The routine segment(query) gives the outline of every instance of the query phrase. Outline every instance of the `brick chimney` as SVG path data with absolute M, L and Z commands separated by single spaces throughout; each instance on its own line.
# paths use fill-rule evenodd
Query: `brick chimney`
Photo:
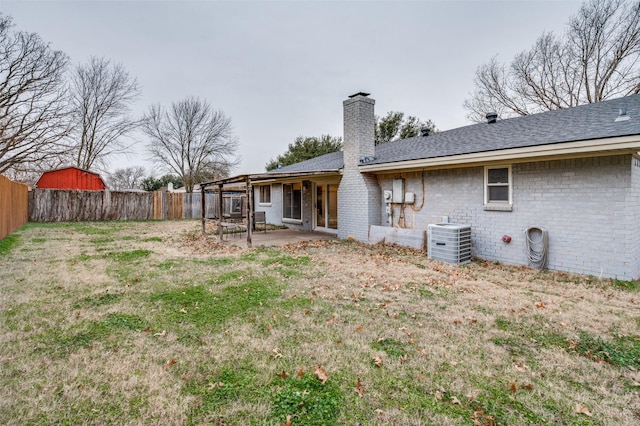
M 344 133 L 344 168 L 357 168 L 361 161 L 368 157 L 373 157 L 375 153 L 375 117 L 374 110 L 375 100 L 368 97 L 368 93 L 360 92 L 350 96 L 347 100 L 343 101 Z
M 375 157 L 375 120 L 374 107 L 375 101 L 366 93 L 359 92 L 351 96 L 343 102 L 344 118 L 343 152 L 344 164 L 343 173 L 338 192 L 338 238 L 352 238 L 361 242 L 368 242 L 369 225 L 380 225 L 381 218 L 380 189 L 375 175 L 362 174 L 359 169 L 359 165 Z

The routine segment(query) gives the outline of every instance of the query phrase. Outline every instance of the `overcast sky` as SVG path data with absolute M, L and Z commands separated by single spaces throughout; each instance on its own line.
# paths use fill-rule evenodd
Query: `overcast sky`
M 580 1 L 412 1 L 345 2 L 207 1 L 26 1 L 0 0 L 0 12 L 12 16 L 16 29 L 37 33 L 55 49 L 66 52 L 74 64 L 85 63 L 91 56 L 104 57 L 123 64 L 141 86 L 142 96 L 134 106 L 135 114 L 142 115 L 152 103 L 169 104 L 189 96 L 204 98 L 231 118 L 239 144 L 240 165 L 232 174 L 262 172 L 268 160 L 282 154 L 297 136 L 342 135 L 342 100 L 359 91 L 369 92 L 376 101 L 376 115 L 383 115 L 392 110 L 432 120 L 441 131 L 467 125 L 463 103 L 473 89 L 473 78 L 477 67 L 495 56 L 506 61 L 531 46 L 544 31 L 563 32 L 568 18 L 579 10 Z M 142 165 L 156 172 L 145 153 L 146 138 L 140 134 L 136 139 L 135 152 L 127 158 L 112 159 L 111 169 L 133 165 Z

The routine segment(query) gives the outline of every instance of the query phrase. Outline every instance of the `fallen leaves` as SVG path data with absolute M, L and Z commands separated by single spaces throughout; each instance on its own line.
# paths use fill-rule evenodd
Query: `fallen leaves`
M 587 416 L 591 418 L 592 414 L 587 407 L 581 404 L 577 403 L 572 411 L 577 414 L 582 414 Z
M 168 369 L 175 365 L 178 361 L 174 359 L 171 359 L 166 362 L 163 368 L 166 369 Z
M 282 426 L 291 426 L 292 424 L 292 416 L 287 414 L 285 423 L 282 424 Z
M 379 356 L 375 356 L 372 361 L 376 366 L 381 367 L 383 366 L 383 361 Z
M 528 370 L 530 368 L 525 364 L 519 365 L 514 363 L 513 365 L 514 369 L 520 372 L 524 372 Z
M 364 386 L 359 377 L 357 380 L 357 382 L 354 390 L 362 399 L 364 392 Z
M 518 392 L 518 386 L 515 381 L 510 381 L 509 384 L 509 389 L 514 393 Z M 532 391 L 534 387 L 533 386 L 532 384 L 526 384 L 524 385 L 520 385 L 520 388 L 525 390 Z
M 320 366 L 318 366 L 314 369 L 314 373 L 316 376 L 321 382 L 324 385 L 328 379 L 328 375 L 327 377 L 325 370 Z
M 483 410 L 479 410 L 473 412 L 472 418 L 473 424 L 477 426 L 496 426 L 498 425 L 493 417 L 487 414 Z
M 419 372 L 417 374 L 417 378 L 422 381 L 425 382 L 429 382 L 429 379 L 423 374 Z

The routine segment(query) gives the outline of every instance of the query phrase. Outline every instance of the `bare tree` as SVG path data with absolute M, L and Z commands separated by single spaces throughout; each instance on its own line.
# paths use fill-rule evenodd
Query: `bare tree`
M 195 184 L 201 181 L 225 177 L 238 162 L 236 155 L 238 143 L 232 132 L 231 122 L 222 111 L 213 109 L 208 102 L 193 97 L 173 103 L 168 111 L 159 105 L 151 106 L 143 121 L 143 130 L 150 138 L 148 149 L 154 160 L 162 167 L 179 175 L 188 193 L 192 192 Z M 224 173 L 225 175 L 213 176 L 212 173 Z
M 41 160 L 36 163 L 22 163 L 14 165 L 3 174 L 12 180 L 26 184 L 30 186 L 34 187 L 43 172 L 58 169 L 68 165 L 65 155 L 61 155 L 57 156 L 52 156 Z
M 530 50 L 522 52 L 514 58 L 509 66 L 499 63 L 495 57 L 487 64 L 480 66 L 476 72 L 474 93 L 464 104 L 469 113 L 467 117 L 474 121 L 482 121 L 486 113 L 494 111 L 503 117 L 528 114 L 571 107 L 582 104 L 596 102 L 617 97 L 640 93 L 640 3 L 636 1 L 614 0 L 588 0 L 582 6 L 579 12 L 570 19 L 564 37 L 558 37 L 551 33 L 544 33 Z
M 145 176 L 145 168 L 141 166 L 133 166 L 129 167 L 116 169 L 113 173 L 109 173 L 108 180 L 110 188 L 115 191 L 130 189 L 139 189 Z
M 64 81 L 64 76 L 68 63 L 67 57 L 63 52 L 52 50 L 37 34 L 13 31 L 10 17 L 0 15 L 0 174 L 16 167 L 25 170 L 31 166 L 60 155 L 68 150 L 63 140 L 69 133 L 69 111 Z
M 78 65 L 72 79 L 72 93 L 76 125 L 73 136 L 75 143 L 73 154 L 75 165 L 83 169 L 90 170 L 94 165 L 107 166 L 109 156 L 125 153 L 130 146 L 124 138 L 138 126 L 140 122 L 131 117 L 131 105 L 141 94 L 136 80 L 131 78 L 125 68 L 120 64 L 112 64 L 108 59 L 92 57 L 87 65 Z

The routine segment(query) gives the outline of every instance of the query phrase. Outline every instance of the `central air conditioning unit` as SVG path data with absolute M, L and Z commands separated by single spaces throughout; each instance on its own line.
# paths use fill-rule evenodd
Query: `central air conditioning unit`
M 455 264 L 465 264 L 471 262 L 471 229 L 470 225 L 443 223 L 438 224 L 432 224 L 428 225 L 428 258 Z

